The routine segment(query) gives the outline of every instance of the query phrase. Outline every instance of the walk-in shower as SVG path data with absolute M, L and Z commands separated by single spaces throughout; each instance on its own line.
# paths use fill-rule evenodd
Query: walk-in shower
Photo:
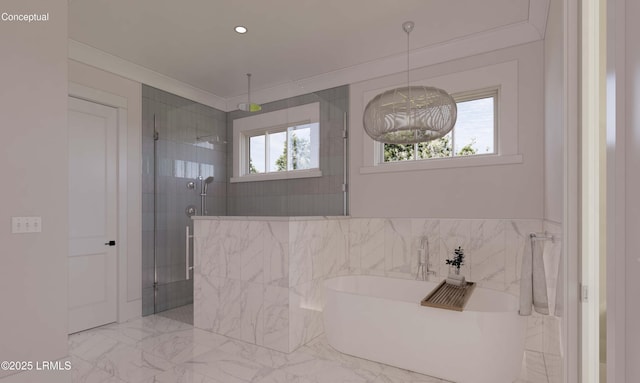
M 193 281 L 192 277 L 193 253 L 190 236 L 193 231 L 192 215 L 226 215 L 226 205 L 224 201 L 226 169 L 226 114 L 220 111 L 144 85 L 143 90 L 143 287 L 143 315 L 153 314 L 191 304 L 193 300 Z M 204 136 L 219 137 L 218 140 L 200 140 Z
M 143 316 L 190 304 L 193 300 L 193 233 L 193 217 L 202 215 L 215 216 L 237 215 L 250 216 L 318 216 L 347 214 L 347 131 L 348 87 L 344 86 L 292 97 L 263 104 L 261 112 L 251 113 L 238 110 L 223 112 L 147 86 L 143 87 Z M 307 105 L 315 105 L 320 127 L 316 143 L 309 142 L 309 151 L 318 154 L 317 164 L 321 177 L 284 177 L 247 182 L 234 182 L 232 177 L 234 159 L 233 144 L 234 125 L 238 120 L 273 113 L 287 116 L 292 109 Z M 262 165 L 287 161 L 289 154 L 304 150 L 292 143 L 291 152 L 284 143 L 289 142 L 274 134 L 267 144 L 270 150 L 263 153 Z M 287 121 L 286 132 L 302 133 L 303 129 L 297 129 L 298 120 Z M 273 161 L 266 159 L 267 152 Z

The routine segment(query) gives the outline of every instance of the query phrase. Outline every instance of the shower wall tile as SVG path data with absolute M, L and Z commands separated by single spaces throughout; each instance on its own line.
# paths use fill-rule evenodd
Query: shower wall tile
M 227 214 L 238 216 L 246 215 L 275 216 L 319 216 L 344 215 L 342 186 L 345 169 L 342 134 L 344 128 L 344 114 L 348 109 L 348 86 L 335 88 L 263 104 L 261 112 L 251 114 L 255 115 L 316 102 L 320 102 L 320 154 L 319 163 L 323 176 L 318 178 L 291 179 L 228 184 Z M 232 111 L 227 114 L 226 134 L 228 147 L 232 148 L 233 120 L 248 116 L 248 112 Z M 226 176 L 228 180 L 232 175 L 233 153 L 229 150 L 226 154 Z

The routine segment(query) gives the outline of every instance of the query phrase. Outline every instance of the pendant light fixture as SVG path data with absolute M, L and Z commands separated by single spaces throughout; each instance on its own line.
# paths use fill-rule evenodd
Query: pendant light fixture
M 251 103 L 251 73 L 247 73 L 248 85 L 248 102 L 246 103 L 239 103 L 238 105 L 238 109 L 242 111 L 251 112 L 256 112 L 262 110 L 261 105 L 253 103 Z
M 386 91 L 374 97 L 367 105 L 364 111 L 363 120 L 364 129 L 373 140 L 385 143 L 398 144 L 407 144 L 423 142 L 438 139 L 450 132 L 455 124 L 457 116 L 457 107 L 454 99 L 445 91 L 438 88 L 426 86 L 409 86 L 409 36 L 414 27 L 413 21 L 407 21 L 401 26 L 407 35 L 407 86 Z

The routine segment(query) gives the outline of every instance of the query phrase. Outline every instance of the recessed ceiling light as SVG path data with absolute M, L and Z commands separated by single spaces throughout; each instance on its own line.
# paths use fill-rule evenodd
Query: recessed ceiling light
M 237 33 L 242 34 L 246 33 L 247 32 L 247 28 L 243 26 L 237 26 L 234 28 Z

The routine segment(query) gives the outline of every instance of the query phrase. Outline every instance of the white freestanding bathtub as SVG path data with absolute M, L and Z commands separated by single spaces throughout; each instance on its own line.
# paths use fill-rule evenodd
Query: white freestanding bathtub
M 371 276 L 345 276 L 325 280 L 326 305 L 323 312 L 325 330 L 329 344 L 340 352 L 459 383 L 512 383 L 518 378 L 522 364 L 527 319 L 518 315 L 518 300 L 509 294 L 481 288 L 475 289 L 463 312 L 421 306 L 420 302 L 438 283 Z

